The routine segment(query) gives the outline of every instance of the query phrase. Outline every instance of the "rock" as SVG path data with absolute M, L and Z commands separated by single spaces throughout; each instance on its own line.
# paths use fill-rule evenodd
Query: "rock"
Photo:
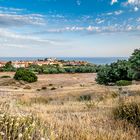
M 31 89 L 31 86 L 27 85 L 22 89 Z

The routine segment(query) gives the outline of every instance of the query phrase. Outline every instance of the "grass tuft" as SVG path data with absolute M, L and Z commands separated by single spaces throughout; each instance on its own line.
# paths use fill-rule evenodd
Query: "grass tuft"
M 33 140 L 42 138 L 47 139 L 47 129 L 40 120 L 32 116 L 13 116 L 9 114 L 4 113 L 0 113 L 0 139 L 7 140 L 21 140 L 19 139 L 26 140 Z
M 114 109 L 113 110 L 113 115 L 115 119 L 119 119 L 128 121 L 129 123 L 133 124 L 138 127 L 140 127 L 140 106 L 139 104 L 135 102 L 130 102 L 132 103 L 122 103 L 117 107 Z

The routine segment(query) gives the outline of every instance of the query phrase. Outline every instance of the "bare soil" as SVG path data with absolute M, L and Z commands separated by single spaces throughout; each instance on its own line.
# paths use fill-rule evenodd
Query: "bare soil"
M 108 92 L 112 91 L 117 91 L 118 89 L 118 87 L 110 87 L 99 85 L 95 82 L 96 75 L 95 73 L 71 74 L 46 74 L 38 75 L 38 81 L 34 83 L 28 83 L 21 81 L 17 81 L 13 79 L 14 73 L 15 72 L 1 72 L 0 75 L 0 77 L 6 75 L 10 76 L 12 78 L 0 78 L 0 94 L 2 97 L 19 96 L 38 96 L 42 95 L 40 96 L 62 97 L 69 97 L 69 98 L 85 94 L 90 94 L 96 97 L 96 96 L 105 94 Z M 132 86 L 122 87 L 126 90 L 131 91 L 140 91 L 140 84 L 136 83 L 138 84 L 130 85 Z

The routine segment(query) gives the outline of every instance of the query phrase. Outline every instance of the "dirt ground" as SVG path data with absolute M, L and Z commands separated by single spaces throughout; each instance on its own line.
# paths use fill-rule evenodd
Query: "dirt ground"
M 96 96 L 101 94 L 105 94 L 109 91 L 114 91 L 118 90 L 118 87 L 110 87 L 99 85 L 95 82 L 96 74 L 94 73 L 72 74 L 50 74 L 44 75 L 46 74 L 40 75 L 38 75 L 38 81 L 34 83 L 29 84 L 22 81 L 17 81 L 13 80 L 14 73 L 12 72 L 2 72 L 0 73 L 0 77 L 3 76 L 9 76 L 12 78 L 0 78 L 0 96 L 4 98 L 16 96 L 41 96 L 39 95 L 44 96 L 58 97 L 56 96 L 63 97 L 69 97 L 77 96 L 85 94 L 91 94 Z M 139 91 L 140 89 L 140 85 L 138 84 L 134 84 L 134 85 L 123 87 L 125 90 L 132 91 Z
M 9 76 L 12 78 L 0 78 L 0 95 L 4 97 L 11 96 L 19 95 L 32 96 L 42 95 L 46 96 L 51 95 L 51 96 L 64 95 L 69 96 L 67 95 L 82 94 L 90 93 L 96 90 L 95 86 L 97 86 L 95 82 L 95 80 L 96 74 L 90 73 L 92 74 L 58 74 L 38 75 L 38 81 L 34 83 L 29 84 L 22 81 L 17 81 L 13 80 L 14 73 L 10 72 L 2 72 L 1 74 L 0 72 L 0 77 L 3 76 Z M 30 88 L 31 89 L 26 88 L 28 85 Z M 45 88 L 47 89 L 43 89 L 43 87 Z
M 136 83 L 132 85 L 124 87 L 98 85 L 95 80 L 96 76 L 96 73 L 72 74 L 58 74 L 38 75 L 38 81 L 34 83 L 29 84 L 22 81 L 16 81 L 13 79 L 14 73 L 8 72 L 2 72 L 0 75 L 0 108 L 5 111 L 2 112 L 7 111 L 7 104 L 8 106 L 8 113 L 12 115 L 23 116 L 27 116 L 31 114 L 40 118 L 47 126 L 50 132 L 49 137 L 50 140 L 102 140 L 139 140 L 140 135 L 138 130 L 131 125 L 121 120 L 115 121 L 112 115 L 112 109 L 117 106 L 121 100 L 130 101 L 139 103 L 140 99 L 140 83 Z M 80 101 L 79 98 L 82 95 L 90 95 L 91 99 L 88 101 Z M 1 78 L 6 75 L 11 77 L 9 78 Z

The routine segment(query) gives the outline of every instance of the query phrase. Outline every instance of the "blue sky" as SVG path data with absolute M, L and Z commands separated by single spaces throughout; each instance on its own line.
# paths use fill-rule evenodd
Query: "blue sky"
M 0 56 L 36 56 L 57 57 L 62 56 L 91 57 L 104 56 L 102 57 L 119 56 L 128 56 L 132 53 L 135 48 L 140 48 L 140 0 L 0 0 Z

